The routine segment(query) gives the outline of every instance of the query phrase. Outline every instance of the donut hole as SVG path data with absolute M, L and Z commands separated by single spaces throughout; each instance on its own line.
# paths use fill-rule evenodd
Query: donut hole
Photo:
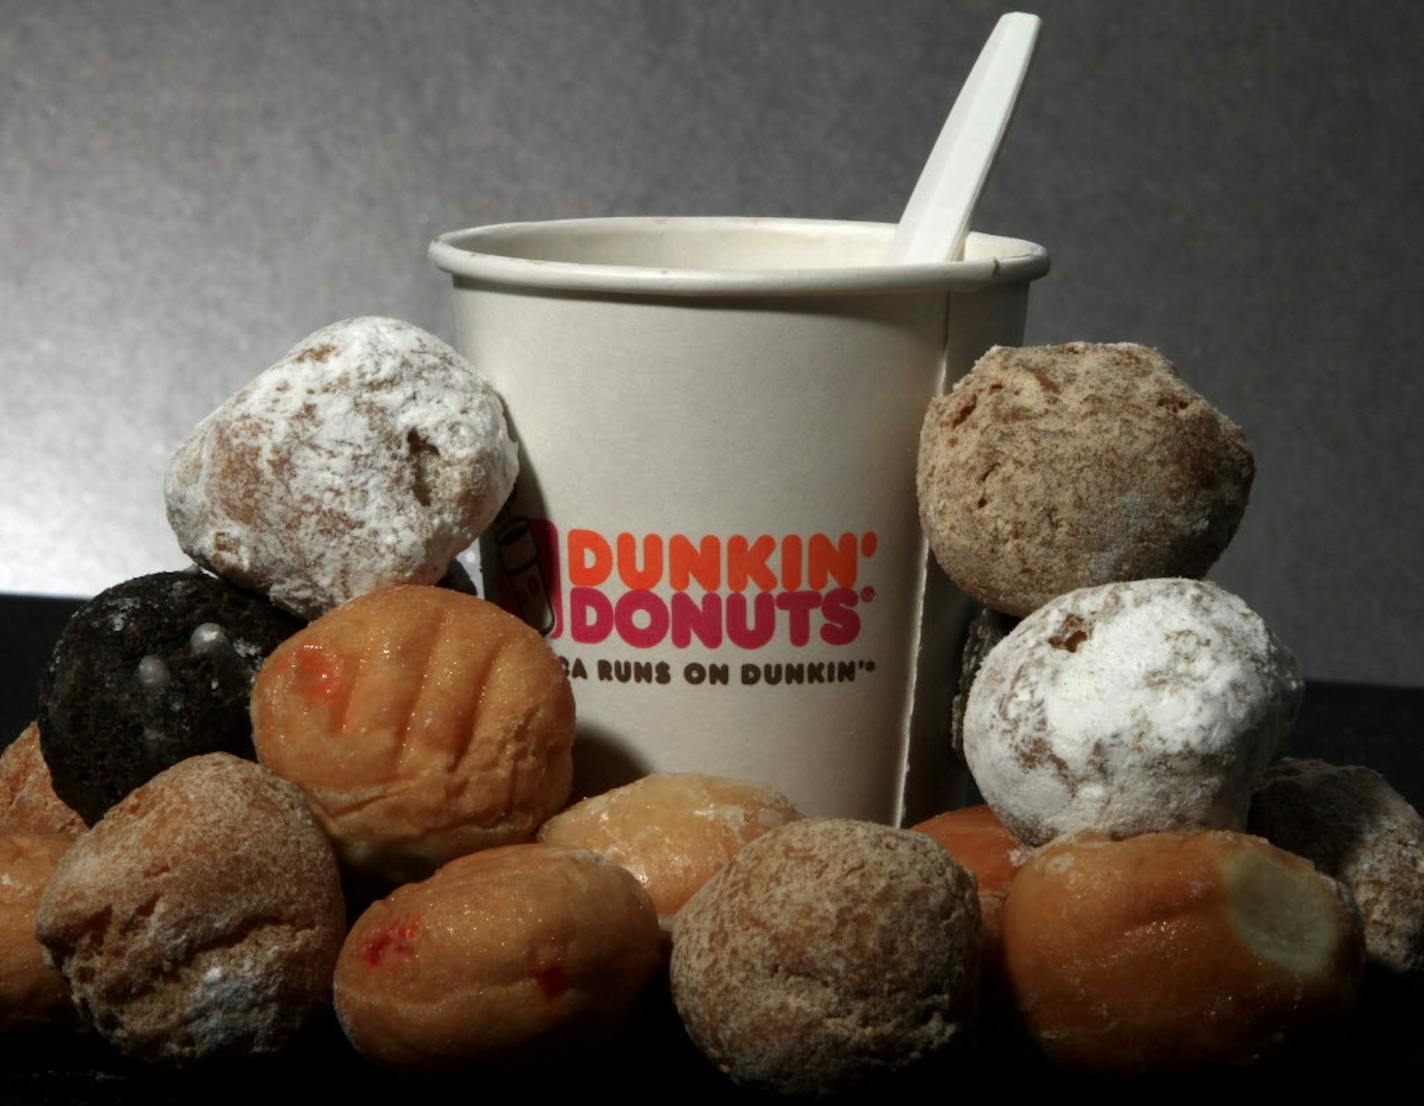
M 1115 345 L 999 348 L 986 355 L 950 394 L 934 398 L 923 421 L 918 453 L 917 492 L 926 535 L 939 564 L 963 592 L 984 605 L 1016 616 L 1027 615 L 1057 595 L 1118 580 L 1203 576 L 1226 547 L 1240 522 L 1254 475 L 1254 462 L 1242 431 L 1183 383 L 1170 362 L 1145 346 Z M 991 494 L 980 487 L 998 461 Z

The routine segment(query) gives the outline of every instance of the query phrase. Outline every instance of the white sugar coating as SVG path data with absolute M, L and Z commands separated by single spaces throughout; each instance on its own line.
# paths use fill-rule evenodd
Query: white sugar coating
M 1026 618 L 988 654 L 971 688 L 964 720 L 964 751 L 977 785 L 996 814 L 1022 841 L 1038 845 L 1066 832 L 1095 831 L 1115 837 L 1196 827 L 1243 829 L 1252 790 L 1292 725 L 1304 685 L 1293 657 L 1242 600 L 1208 582 L 1156 578 L 1081 589 L 1054 599 Z
M 311 335 L 198 424 L 172 457 L 165 488 L 170 523 L 186 554 L 239 586 L 267 594 L 276 603 L 308 619 L 361 594 L 392 583 L 435 583 L 450 563 L 493 519 L 512 488 L 518 464 L 499 399 L 471 364 L 442 341 L 413 325 L 393 319 L 366 317 L 337 322 Z

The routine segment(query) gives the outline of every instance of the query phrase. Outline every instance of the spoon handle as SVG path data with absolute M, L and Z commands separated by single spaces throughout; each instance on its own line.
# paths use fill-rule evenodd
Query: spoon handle
M 1041 21 L 1034 15 L 1011 12 L 1001 17 L 988 39 L 957 98 L 910 197 L 886 257 L 885 264 L 931 263 L 959 259 L 978 198 L 995 160 L 1033 54 Z

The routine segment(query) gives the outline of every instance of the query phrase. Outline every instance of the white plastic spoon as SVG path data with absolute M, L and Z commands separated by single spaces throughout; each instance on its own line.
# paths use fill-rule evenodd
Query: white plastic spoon
M 884 262 L 891 265 L 940 262 L 959 258 L 980 193 L 994 163 L 1032 57 L 1041 21 L 1036 15 L 1011 12 L 1001 17 L 986 43 L 955 102 L 907 204 Z

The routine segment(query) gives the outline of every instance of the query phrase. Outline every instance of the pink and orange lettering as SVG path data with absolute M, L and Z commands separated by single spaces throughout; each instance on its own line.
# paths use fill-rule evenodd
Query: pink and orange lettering
M 568 569 L 570 585 L 574 587 L 597 587 L 607 580 L 612 571 L 613 563 L 612 552 L 606 539 L 593 530 L 573 529 L 568 534 Z
M 874 586 L 858 587 L 863 563 L 875 556 L 879 540 L 874 532 L 734 535 L 726 536 L 619 532 L 611 538 L 591 528 L 570 528 L 563 544 L 567 591 L 561 582 L 558 530 L 544 519 L 520 519 L 543 539 L 539 567 L 549 603 L 540 610 L 553 613 L 547 635 L 554 639 L 566 634 L 577 644 L 598 644 L 612 639 L 634 649 L 650 649 L 668 642 L 676 649 L 718 649 L 728 644 L 747 651 L 763 648 L 779 637 L 797 649 L 818 642 L 832 646 L 848 645 L 859 637 L 862 621 L 861 606 L 874 601 Z M 314 671 L 305 673 L 309 694 L 322 695 L 325 676 L 315 658 L 303 658 Z M 500 599 L 518 614 L 515 589 L 505 586 Z

